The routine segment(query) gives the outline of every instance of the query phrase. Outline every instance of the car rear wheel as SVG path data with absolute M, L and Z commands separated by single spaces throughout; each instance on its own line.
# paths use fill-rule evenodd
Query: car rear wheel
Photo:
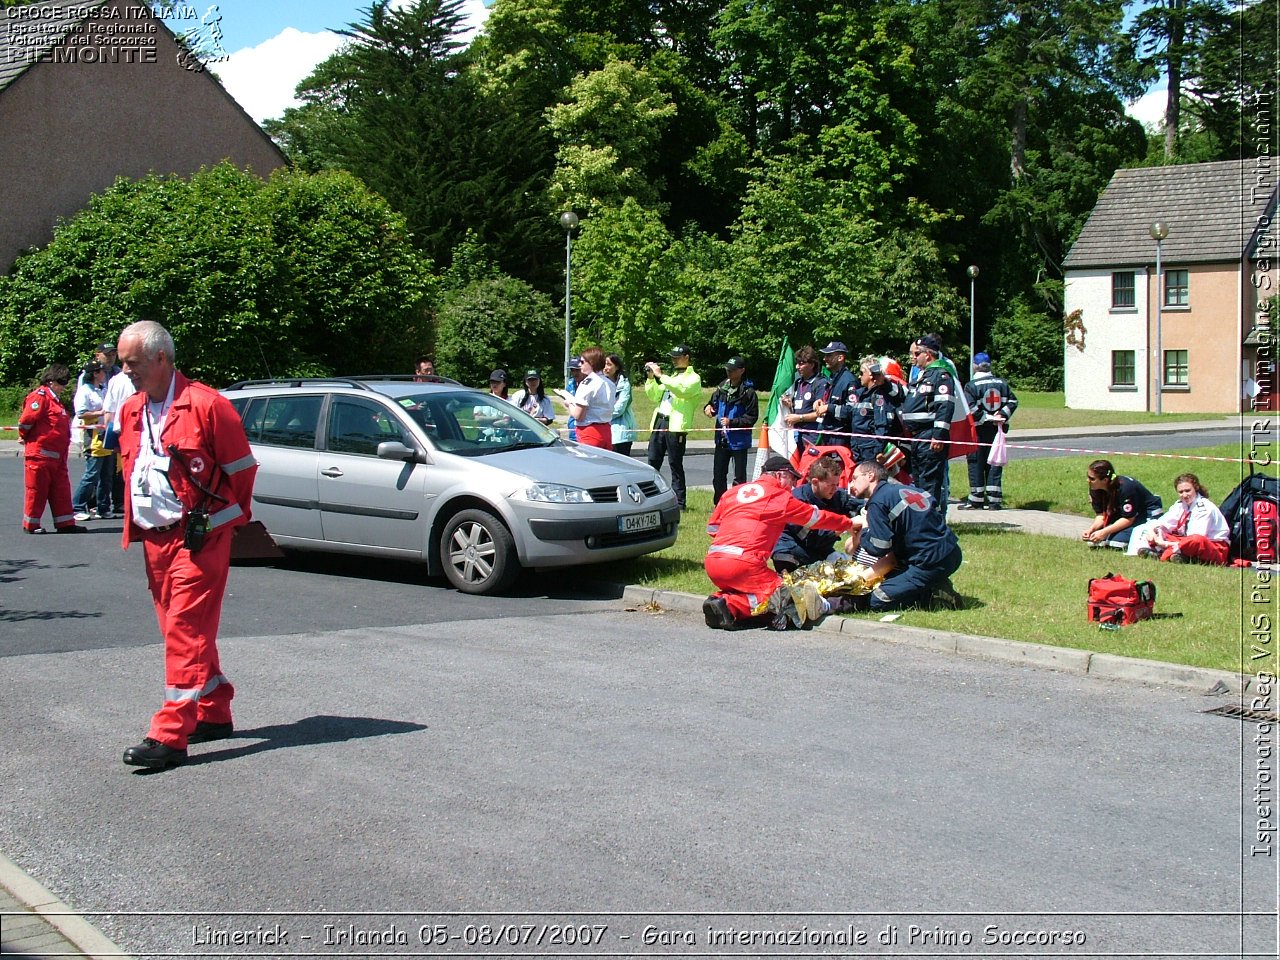
M 511 534 L 499 518 L 484 510 L 470 509 L 456 514 L 444 528 L 440 543 L 440 553 L 446 577 L 455 588 L 464 593 L 475 594 L 494 593 L 509 585 L 519 571 Z

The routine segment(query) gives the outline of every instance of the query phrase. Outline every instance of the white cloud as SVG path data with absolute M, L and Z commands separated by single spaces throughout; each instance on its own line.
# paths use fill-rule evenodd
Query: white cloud
M 275 36 L 256 46 L 234 51 L 227 60 L 209 65 L 232 97 L 260 124 L 267 119 L 280 117 L 288 107 L 300 105 L 294 96 L 295 87 L 312 72 L 316 66 L 339 49 L 345 39 L 329 31 L 306 33 L 289 26 Z M 467 0 L 462 6 L 471 29 L 465 35 L 468 40 L 480 29 L 489 14 L 483 0 Z
M 296 86 L 312 72 L 317 65 L 335 52 L 342 44 L 343 38 L 331 32 L 305 33 L 290 27 L 257 46 L 238 50 L 225 61 L 210 65 L 232 97 L 260 124 L 267 119 L 280 117 L 287 107 L 299 105 L 293 94 Z
M 1149 129 L 1156 127 L 1163 123 L 1165 109 L 1167 98 L 1167 87 L 1162 83 L 1157 87 L 1152 89 L 1126 108 L 1127 112 Z

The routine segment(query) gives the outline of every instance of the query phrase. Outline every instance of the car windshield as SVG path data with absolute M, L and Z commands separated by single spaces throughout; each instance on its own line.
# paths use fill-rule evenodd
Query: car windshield
M 484 456 L 519 449 L 550 446 L 559 440 L 557 434 L 512 404 L 497 397 L 473 391 L 415 393 L 395 399 L 421 428 L 432 445 L 439 450 L 463 456 Z

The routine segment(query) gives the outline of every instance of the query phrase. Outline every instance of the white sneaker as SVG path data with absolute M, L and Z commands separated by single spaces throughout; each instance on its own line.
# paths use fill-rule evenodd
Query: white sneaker
M 81 511 L 83 512 L 77 512 L 73 515 L 75 521 L 79 522 L 86 521 L 91 519 L 91 515 L 89 513 Z

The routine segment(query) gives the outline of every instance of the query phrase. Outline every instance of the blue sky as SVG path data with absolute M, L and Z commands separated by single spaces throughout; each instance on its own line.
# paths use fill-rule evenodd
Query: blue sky
M 215 4 L 220 12 L 224 46 L 229 53 L 259 44 L 279 34 L 288 26 L 305 33 L 314 33 L 344 26 L 359 19 L 359 10 L 368 8 L 369 0 L 217 0 Z M 203 14 L 211 4 L 205 0 L 185 0 L 185 4 Z M 170 25 L 181 29 L 183 22 L 177 19 L 169 19 Z
M 360 11 L 367 10 L 372 0 L 185 0 L 165 0 L 176 11 L 193 10 L 199 18 L 216 19 L 227 59 L 208 64 L 227 90 L 257 122 L 280 116 L 288 106 L 294 105 L 293 90 L 314 68 L 337 49 L 342 39 L 332 32 L 362 19 Z M 485 0 L 463 0 L 463 6 L 473 26 L 477 29 L 487 14 Z M 172 30 L 180 33 L 199 25 L 180 13 L 165 20 Z M 212 7 L 217 9 L 214 18 L 206 16 Z

